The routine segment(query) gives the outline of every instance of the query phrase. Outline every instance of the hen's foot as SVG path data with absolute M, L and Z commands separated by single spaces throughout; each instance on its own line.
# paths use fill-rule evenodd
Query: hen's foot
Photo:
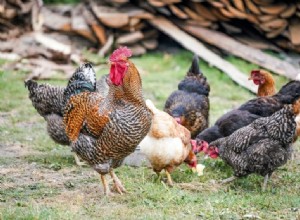
M 127 192 L 125 188 L 119 179 L 113 171 L 110 171 L 110 174 L 114 182 L 114 185 L 117 192 L 122 195 L 122 194 Z
M 83 161 L 81 161 L 79 157 L 78 157 L 76 153 L 73 153 L 73 154 L 75 161 L 76 165 L 81 166 L 88 165 Z
M 230 177 L 221 181 L 221 184 L 225 184 L 233 181 L 238 177 L 233 176 L 231 177 Z
M 270 175 L 268 173 L 266 176 L 265 174 L 264 181 L 262 187 L 262 188 L 263 193 L 266 189 L 267 183 L 269 179 Z
M 174 185 L 170 174 L 167 170 L 165 170 L 167 177 L 167 184 L 171 187 L 175 186 Z

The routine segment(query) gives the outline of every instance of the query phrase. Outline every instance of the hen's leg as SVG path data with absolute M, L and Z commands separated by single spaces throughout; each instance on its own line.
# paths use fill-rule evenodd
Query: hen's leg
M 237 178 L 238 177 L 233 176 L 231 177 L 230 177 L 221 181 L 221 184 L 225 184 L 231 182 Z
M 111 190 L 110 192 L 109 186 L 105 178 L 105 175 L 100 174 L 101 176 L 101 180 L 104 188 L 104 192 L 106 196 L 108 196 L 112 195 Z
M 271 174 L 267 174 L 266 176 L 265 174 L 264 181 L 262 187 L 262 188 L 263 193 L 266 189 L 267 183 L 269 179 L 270 175 Z
M 168 185 L 172 187 L 174 185 L 170 174 L 167 169 L 165 170 L 167 177 L 167 181 Z
M 76 165 L 81 166 L 86 165 L 86 163 L 80 160 L 80 159 L 77 155 L 76 153 L 73 153 L 74 158 L 76 163 Z
M 125 188 L 122 184 L 121 182 L 114 172 L 113 172 L 111 169 L 110 174 L 115 184 L 116 190 L 119 192 L 117 193 L 123 194 L 123 192 L 125 193 L 127 192 Z

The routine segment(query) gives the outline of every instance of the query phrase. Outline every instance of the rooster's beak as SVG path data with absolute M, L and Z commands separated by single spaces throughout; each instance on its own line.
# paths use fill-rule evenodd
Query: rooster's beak
M 251 76 L 247 79 L 249 80 L 253 80 L 253 77 Z

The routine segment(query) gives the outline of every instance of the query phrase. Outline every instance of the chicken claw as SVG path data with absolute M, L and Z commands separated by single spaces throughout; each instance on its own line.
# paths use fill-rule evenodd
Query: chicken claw
M 113 171 L 110 171 L 110 174 L 114 182 L 115 186 L 116 189 L 118 193 L 122 195 L 122 194 L 127 192 L 125 188 L 122 184 L 118 177 L 117 176 Z
M 166 170 L 165 170 L 167 177 L 167 182 L 170 187 L 173 187 L 174 186 L 170 173 Z
M 231 177 L 230 177 L 221 181 L 221 184 L 225 184 L 233 181 L 238 177 L 233 176 Z
M 81 161 L 77 154 L 75 153 L 73 153 L 73 154 L 75 161 L 76 165 L 77 165 L 81 167 L 82 166 L 87 165 L 85 162 Z

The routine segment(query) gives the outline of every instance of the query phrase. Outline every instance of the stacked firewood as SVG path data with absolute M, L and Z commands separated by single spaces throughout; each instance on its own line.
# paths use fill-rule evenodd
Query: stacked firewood
M 145 20 L 153 18 L 153 15 L 145 10 L 137 7 L 132 4 L 123 4 L 127 1 L 112 1 L 116 4 L 111 5 L 102 1 L 90 1 L 71 7 L 65 7 L 64 9 L 55 7 L 44 7 L 42 12 L 44 19 L 44 27 L 49 30 L 54 31 L 61 31 L 70 34 L 77 34 L 87 39 L 91 42 L 97 45 L 100 49 L 99 54 L 104 56 L 108 50 L 121 45 L 125 45 L 132 49 L 134 55 L 139 55 L 144 54 L 147 50 L 151 50 L 156 48 L 158 44 L 157 39 L 158 31 L 150 27 L 150 26 Z
M 176 17 L 190 25 L 200 26 L 223 31 L 231 35 L 236 35 L 237 39 L 255 46 L 259 46 L 259 42 L 253 42 L 253 40 L 246 37 L 248 35 L 260 35 L 264 38 L 282 48 L 300 51 L 300 3 L 296 1 L 270 0 L 218 0 L 196 1 L 168 0 L 147 0 L 147 8 L 151 8 L 167 17 Z M 256 30 L 259 33 L 252 33 Z M 240 37 L 242 33 L 244 35 Z
M 39 12 L 42 5 L 42 1 L 40 0 L 0 0 L 0 40 L 6 40 L 15 37 L 19 36 L 27 31 L 34 29 L 37 29 L 41 22 L 39 16 Z

